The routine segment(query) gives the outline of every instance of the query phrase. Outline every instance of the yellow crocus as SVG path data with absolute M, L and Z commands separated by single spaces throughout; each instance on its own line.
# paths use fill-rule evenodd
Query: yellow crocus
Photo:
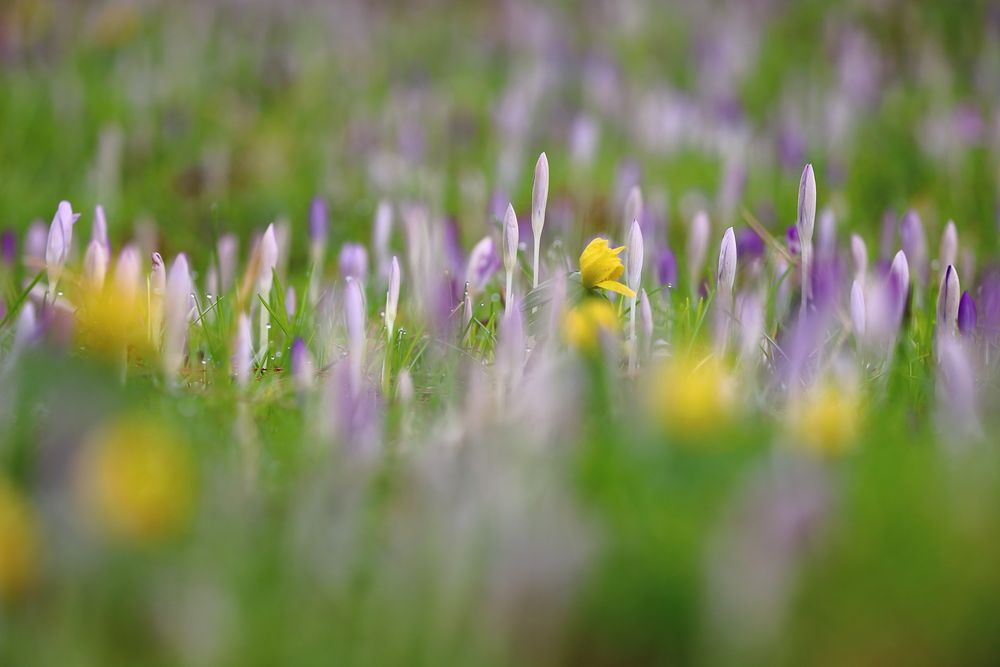
M 809 390 L 801 399 L 788 407 L 788 423 L 789 431 L 794 443 L 806 449 L 824 456 L 834 456 L 847 451 L 854 443 L 857 437 L 860 403 L 853 392 L 842 388 L 831 382 L 823 382 Z
M 118 421 L 94 431 L 86 440 L 77 473 L 78 488 L 84 508 L 106 532 L 117 538 L 138 543 L 156 542 L 173 536 L 186 525 L 192 512 L 195 493 L 194 466 L 189 452 L 163 424 L 150 419 L 133 417 Z
M 711 433 L 731 420 L 736 406 L 734 380 L 724 364 L 715 356 L 700 357 L 692 354 L 666 360 L 653 375 L 649 406 L 654 418 L 658 419 L 666 429 L 688 437 Z
M 602 333 L 613 333 L 619 330 L 619 321 L 615 310 L 608 301 L 602 298 L 586 298 L 581 303 L 565 312 L 562 324 L 564 338 L 571 346 L 586 352 L 591 352 L 597 349 Z
M 618 280 L 624 272 L 624 265 L 618 256 L 626 247 L 610 248 L 607 239 L 598 237 L 592 240 L 583 251 L 580 257 L 580 269 L 582 284 L 586 289 L 600 288 L 607 289 L 630 298 L 635 298 L 635 292 Z
M 8 600 L 15 598 L 26 590 L 35 579 L 38 559 L 38 533 L 33 512 L 21 495 L 7 482 L 0 478 L 0 600 Z
M 80 346 L 89 352 L 101 356 L 110 356 L 117 359 L 125 349 L 133 348 L 142 353 L 148 346 L 146 307 L 145 301 L 131 296 L 112 285 L 100 289 L 87 289 L 81 294 L 80 305 L 76 314 L 76 339 Z

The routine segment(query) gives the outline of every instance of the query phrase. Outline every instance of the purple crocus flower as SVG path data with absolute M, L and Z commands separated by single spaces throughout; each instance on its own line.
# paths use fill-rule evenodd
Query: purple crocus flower
M 452 275 L 460 275 L 465 264 L 465 259 L 459 236 L 459 231 L 458 226 L 454 218 L 450 217 L 444 221 L 443 238 L 445 255 L 448 261 L 448 268 Z
M 17 256 L 17 236 L 14 230 L 8 228 L 4 230 L 0 238 L 0 259 L 5 265 L 9 265 L 13 264 Z
M 353 278 L 363 282 L 366 280 L 368 272 L 368 259 L 367 252 L 364 246 L 358 243 L 344 243 L 340 250 L 339 259 L 339 269 L 342 276 L 346 278 Z
M 499 269 L 501 262 L 495 243 L 492 237 L 487 236 L 478 242 L 471 251 L 467 264 L 465 278 L 470 290 L 475 293 L 481 291 L 492 276 Z
M 749 262 L 761 258 L 764 252 L 764 241 L 750 227 L 742 227 L 736 237 L 737 254 L 741 260 Z
M 329 222 L 328 219 L 328 212 L 325 200 L 320 197 L 314 197 L 310 204 L 309 217 L 309 236 L 312 243 L 322 246 L 326 243 Z
M 657 262 L 657 274 L 660 286 L 672 287 L 676 285 L 678 271 L 677 262 L 674 254 L 670 247 L 665 245 L 660 252 Z
M 928 258 L 926 237 L 923 226 L 918 214 L 913 210 L 909 210 L 904 216 L 900 224 L 900 233 L 902 248 L 906 255 L 916 284 L 921 287 L 926 283 Z
M 959 304 L 957 320 L 958 328 L 960 333 L 967 336 L 974 333 L 977 325 L 977 310 L 975 301 L 971 296 L 968 291 L 963 291 Z
M 786 229 L 786 242 L 789 253 L 793 256 L 798 256 L 801 251 L 801 247 L 798 228 L 795 224 Z

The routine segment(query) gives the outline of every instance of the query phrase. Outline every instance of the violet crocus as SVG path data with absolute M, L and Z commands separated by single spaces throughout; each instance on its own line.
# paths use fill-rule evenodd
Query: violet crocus
M 35 220 L 29 226 L 25 233 L 24 246 L 24 259 L 26 264 L 36 270 L 40 267 L 44 259 L 46 249 L 48 233 L 45 223 L 40 220 Z
M 105 248 L 96 238 L 89 243 L 84 257 L 83 274 L 84 281 L 90 290 L 97 292 L 103 289 L 109 260 L 107 256 Z
M 339 255 L 338 262 L 339 269 L 341 276 L 348 278 L 352 278 L 363 283 L 366 281 L 368 272 L 368 258 L 367 251 L 364 246 L 358 243 L 344 243 L 341 248 Z
M 514 270 L 517 261 L 518 241 L 519 235 L 517 219 L 512 204 L 508 204 L 504 219 L 503 241 L 503 259 L 506 273 L 505 312 L 509 314 L 513 300 L 513 284 Z
M 344 318 L 347 335 L 349 361 L 350 365 L 350 379 L 352 390 L 356 395 L 361 389 L 362 371 L 364 363 L 364 357 L 366 342 L 366 324 L 364 298 L 360 284 L 355 280 L 350 280 L 346 283 L 344 298 Z
M 533 262 L 533 288 L 537 288 L 539 283 L 540 247 L 542 233 L 544 225 L 549 186 L 549 167 L 546 154 L 542 151 L 536 163 L 532 193 L 531 223 L 534 243 L 533 250 L 534 255 Z
M 487 236 L 480 240 L 473 248 L 469 255 L 465 276 L 465 281 L 473 294 L 481 292 L 488 281 L 500 267 L 501 260 L 497 252 L 495 243 L 492 237 Z
M 968 291 L 964 291 L 960 299 L 957 317 L 957 326 L 960 333 L 964 336 L 969 336 L 975 333 L 977 325 L 977 308 L 974 300 Z
M 717 350 L 720 354 L 724 352 L 728 343 L 735 306 L 734 290 L 737 260 L 737 251 L 734 230 L 730 226 L 726 231 L 721 243 L 716 278 L 716 294 L 718 313 L 717 317 L 716 342 Z
M 305 341 L 300 337 L 296 337 L 291 345 L 289 355 L 290 371 L 293 382 L 296 389 L 300 394 L 304 394 L 312 387 L 314 371 L 312 359 Z
M 326 246 L 328 236 L 329 220 L 327 206 L 325 201 L 321 196 L 316 196 L 310 201 L 308 224 L 308 230 L 311 253 L 314 259 L 318 256 L 322 256 Z
M 855 279 L 852 284 L 850 296 L 850 312 L 852 325 L 855 336 L 859 342 L 863 341 L 865 337 L 867 328 L 867 317 L 864 293 L 861 283 L 858 279 Z
M 183 360 L 189 309 L 189 301 L 192 290 L 189 266 L 186 256 L 182 253 L 175 258 L 168 273 L 164 298 L 164 330 L 162 348 L 162 356 L 164 372 L 169 382 L 174 382 L 178 376 Z
M 657 262 L 657 276 L 660 286 L 664 286 L 671 288 L 676 285 L 677 277 L 677 262 L 674 254 L 670 247 L 665 245 L 661 250 Z
M 851 253 L 855 271 L 854 275 L 856 280 L 863 284 L 866 277 L 868 262 L 868 258 L 867 247 L 863 238 L 856 234 L 851 234 Z
M 939 290 L 937 306 L 937 323 L 942 332 L 954 333 L 956 329 L 961 290 L 959 278 L 953 265 L 948 265 L 943 276 Z
M 236 335 L 233 345 L 231 361 L 232 374 L 239 388 L 244 388 L 248 385 L 253 369 L 253 354 L 250 323 L 249 318 L 245 312 L 241 312 L 238 317 Z
M 67 201 L 61 201 L 51 223 L 46 244 L 45 255 L 49 292 L 54 291 L 72 249 L 72 236 L 73 226 L 81 215 L 73 212 L 71 204 Z
M 812 241 L 815 222 L 817 197 L 815 177 L 811 164 L 806 164 L 801 175 L 798 197 L 797 216 L 797 228 L 801 250 L 801 260 L 802 270 L 801 274 L 802 288 L 802 308 L 804 311 L 812 297 L 811 290 L 812 256 Z
M 687 265 L 692 294 L 697 294 L 700 278 L 706 258 L 711 230 L 708 214 L 703 211 L 696 214 L 692 220 L 687 243 Z
M 926 285 L 927 273 L 927 245 L 924 227 L 918 214 L 912 208 L 904 215 L 900 225 L 900 234 L 902 249 L 906 254 L 911 274 L 918 289 L 916 294 L 920 296 L 922 288 Z
M 634 219 L 629 230 L 626 253 L 626 266 L 628 286 L 632 290 L 633 294 L 631 301 L 629 324 L 629 367 L 633 372 L 636 367 L 637 346 L 636 327 L 636 309 L 644 256 L 644 246 L 642 232 L 638 219 Z
M 6 228 L 0 236 L 0 260 L 6 265 L 11 265 L 16 261 L 17 255 L 17 234 L 13 229 Z

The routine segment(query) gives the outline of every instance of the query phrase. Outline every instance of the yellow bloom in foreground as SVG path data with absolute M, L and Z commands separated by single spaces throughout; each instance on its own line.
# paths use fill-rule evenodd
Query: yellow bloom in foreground
M 665 428 L 689 436 L 712 432 L 730 420 L 735 406 L 734 380 L 722 362 L 713 356 L 701 358 L 690 355 L 685 357 L 669 359 L 654 373 L 650 407 L 655 418 L 661 421 Z
M 145 299 L 140 300 L 112 287 L 100 290 L 86 290 L 81 296 L 81 303 L 76 315 L 76 337 L 79 344 L 86 349 L 94 353 L 112 356 L 116 358 L 127 348 L 142 348 L 147 346 L 146 317 Z
M 574 347 L 583 351 L 591 352 L 597 349 L 602 334 L 615 334 L 619 328 L 619 322 L 618 317 L 612 305 L 602 298 L 586 298 L 577 306 L 565 312 L 563 319 L 563 332 L 565 340 Z
M 38 535 L 34 516 L 29 506 L 17 491 L 6 481 L 0 479 L 0 600 L 9 600 L 24 592 L 35 579 L 38 559 Z
M 111 535 L 134 542 L 154 542 L 173 536 L 186 525 L 192 512 L 195 492 L 194 466 L 188 451 L 162 424 L 149 420 L 132 418 L 110 424 L 92 433 L 86 441 L 78 470 L 78 487 L 85 510 Z
M 801 401 L 790 406 L 788 414 L 788 424 L 790 433 L 795 443 L 815 452 L 826 455 L 835 455 L 846 451 L 856 440 L 858 427 L 860 404 L 855 395 L 831 383 L 824 383 L 807 392 Z
M 625 285 L 617 281 L 624 272 L 624 265 L 618 256 L 626 247 L 610 248 L 607 239 L 601 238 L 595 238 L 586 247 L 580 257 L 580 268 L 582 283 L 586 289 L 601 288 L 610 290 L 631 298 L 635 297 L 635 292 Z

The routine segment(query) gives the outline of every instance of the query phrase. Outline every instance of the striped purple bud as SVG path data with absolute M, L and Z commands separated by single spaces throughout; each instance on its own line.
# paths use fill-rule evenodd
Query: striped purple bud
M 960 299 L 957 317 L 957 323 L 958 329 L 961 334 L 966 336 L 971 335 L 975 332 L 977 325 L 977 309 L 975 301 L 971 296 L 968 291 L 964 291 Z
M 660 253 L 657 263 L 657 276 L 660 285 L 672 288 L 676 285 L 677 279 L 677 262 L 673 252 L 669 246 L 664 246 Z
M 957 324 L 957 320 L 961 290 L 958 275 L 953 265 L 948 265 L 940 285 L 937 306 L 937 322 L 939 327 L 948 332 L 954 332 Z

